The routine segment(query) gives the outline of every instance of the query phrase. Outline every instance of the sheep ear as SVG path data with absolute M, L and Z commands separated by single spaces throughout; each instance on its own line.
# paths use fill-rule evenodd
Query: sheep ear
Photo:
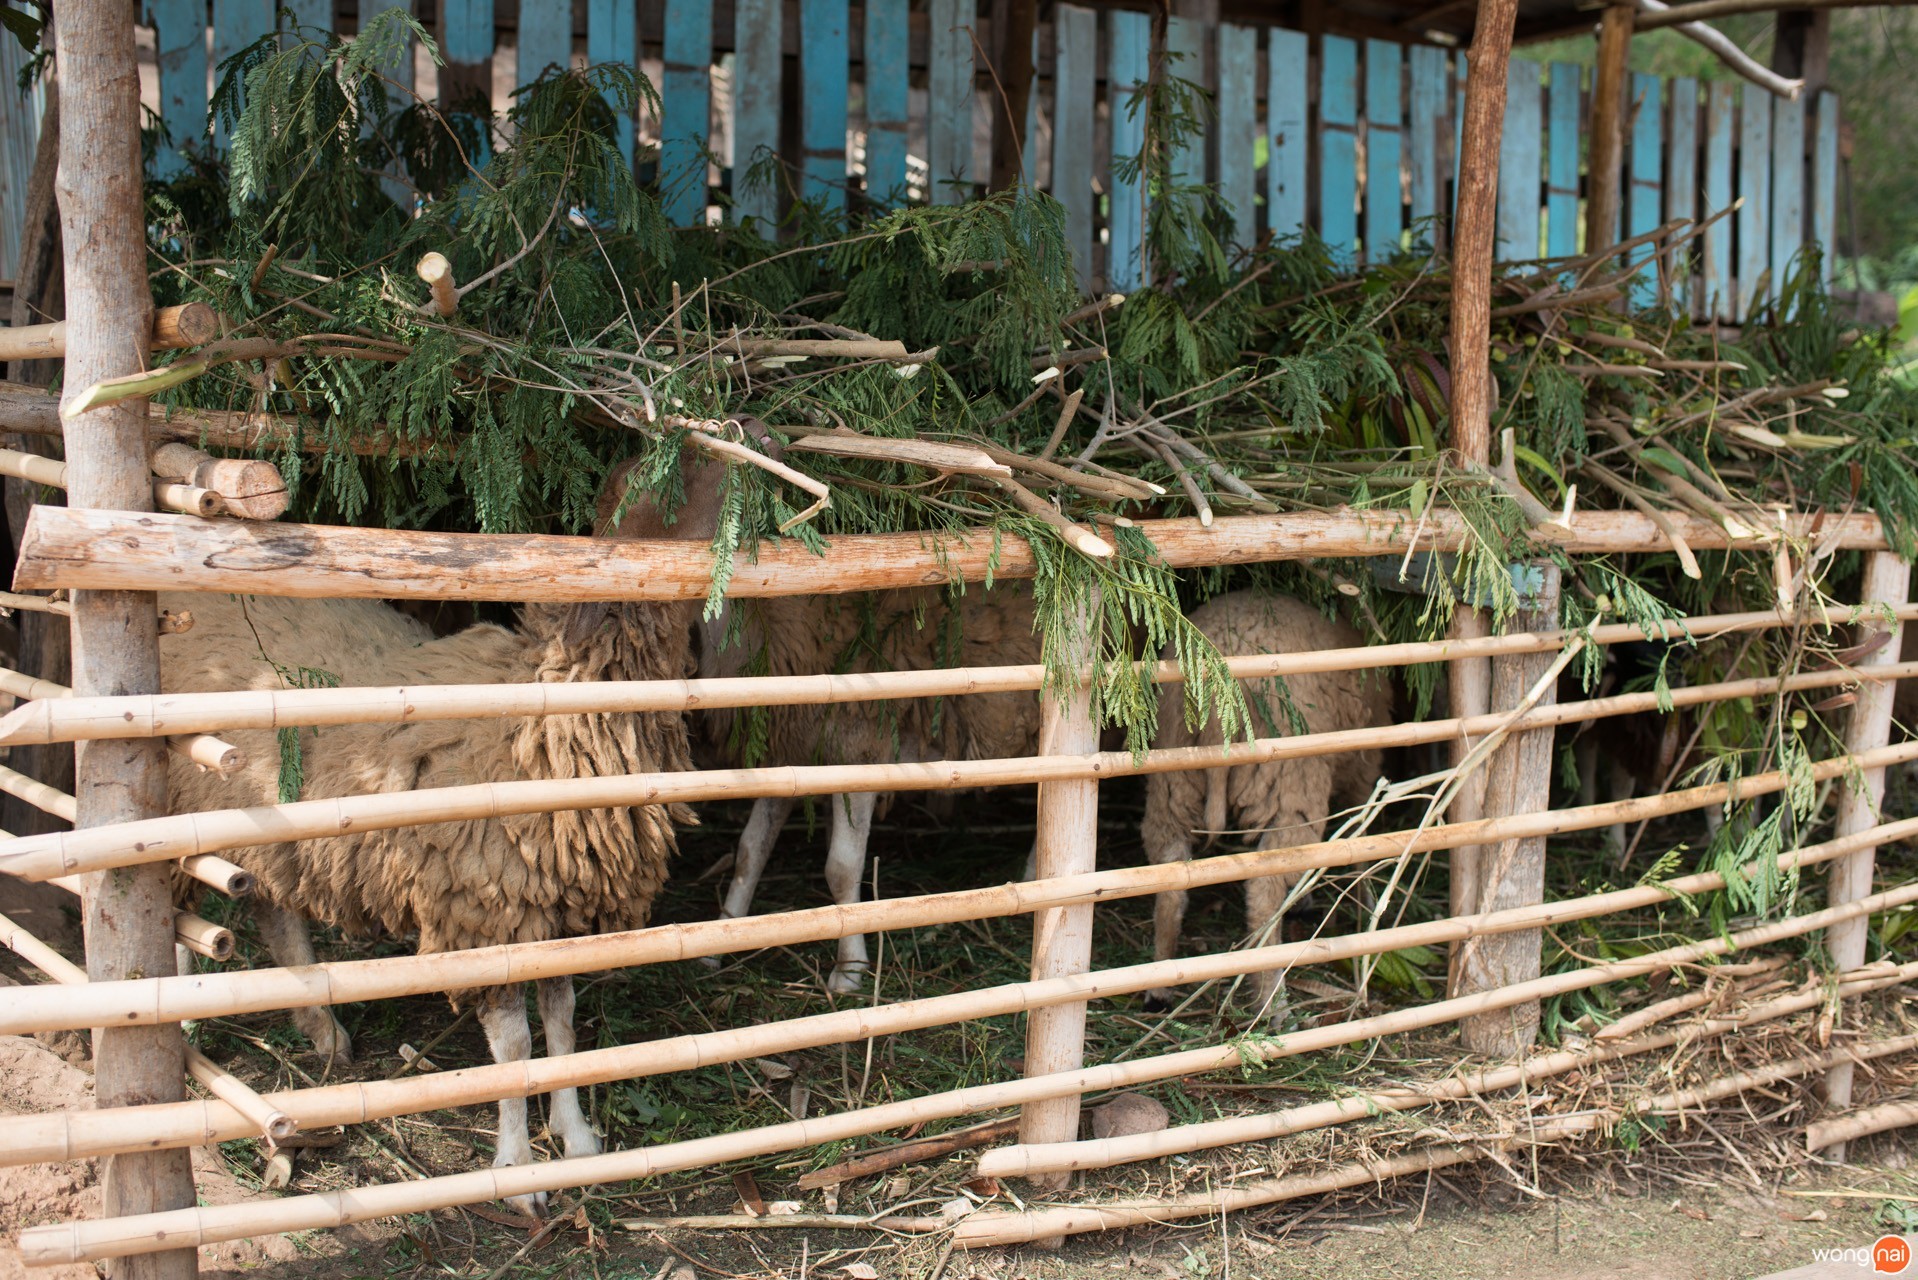
M 566 615 L 561 633 L 563 646 L 570 651 L 584 647 L 591 639 L 611 614 L 614 605 L 607 602 L 587 602 L 573 605 Z

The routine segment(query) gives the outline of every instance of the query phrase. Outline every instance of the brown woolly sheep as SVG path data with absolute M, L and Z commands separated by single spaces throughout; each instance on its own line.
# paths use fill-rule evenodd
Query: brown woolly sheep
M 256 908 L 268 946 L 282 965 L 311 964 L 315 957 L 304 921 L 319 920 L 353 934 L 417 934 L 421 954 L 623 930 L 643 926 L 676 847 L 673 821 L 693 821 L 684 808 L 639 807 L 472 820 L 250 848 L 229 855 L 258 876 Z M 304 669 L 332 673 L 344 684 L 386 685 L 681 678 L 688 663 L 688 613 L 684 606 L 527 605 L 517 629 L 481 623 L 443 639 L 381 602 L 203 595 L 171 598 L 168 607 L 193 610 L 194 631 L 161 639 L 165 691 L 277 689 Z M 299 732 L 307 799 L 530 778 L 558 779 L 690 768 L 684 717 L 676 714 L 608 714 L 344 726 Z M 280 752 L 272 732 L 229 734 L 249 762 L 242 772 L 223 780 L 176 761 L 169 783 L 176 812 L 274 803 L 279 799 Z M 533 1049 L 523 994 L 517 986 L 448 993 L 475 1002 L 496 1062 L 527 1059 Z M 573 1052 L 573 982 L 563 977 L 538 981 L 537 990 L 549 1055 Z M 597 1139 L 571 1088 L 552 1094 L 549 1117 L 569 1157 L 597 1153 Z M 526 1101 L 501 1101 L 496 1167 L 531 1162 Z M 340 1061 L 351 1055 L 348 1035 L 326 1007 L 296 1010 L 296 1021 L 321 1053 Z M 516 1200 L 525 1211 L 540 1212 L 543 1195 Z
M 1196 842 L 1206 846 L 1229 829 L 1245 833 L 1264 851 L 1320 840 L 1335 801 L 1362 800 L 1380 777 L 1379 752 L 1357 752 L 1310 758 L 1239 765 L 1205 771 L 1150 774 L 1141 832 L 1148 860 L 1157 865 L 1191 858 Z M 1361 646 L 1360 634 L 1296 599 L 1242 590 L 1218 597 L 1195 609 L 1190 619 L 1226 656 L 1313 651 Z M 1291 675 L 1284 684 L 1310 732 L 1330 732 L 1391 723 L 1392 701 L 1385 678 L 1369 671 Z M 1219 744 L 1223 738 L 1216 718 L 1196 733 L 1186 724 L 1180 685 L 1166 685 L 1160 693 L 1158 748 Z M 1256 935 L 1280 912 L 1298 876 L 1280 874 L 1246 881 L 1248 933 Z M 1182 890 L 1158 894 L 1155 916 L 1155 956 L 1162 961 L 1175 956 L 1188 895 Z M 1247 682 L 1247 700 L 1268 706 L 1280 732 L 1286 724 L 1283 698 L 1270 680 Z M 1261 1007 L 1269 1005 L 1278 980 L 1274 973 L 1256 975 L 1255 988 Z M 1153 997 L 1167 1001 L 1173 993 L 1161 989 Z

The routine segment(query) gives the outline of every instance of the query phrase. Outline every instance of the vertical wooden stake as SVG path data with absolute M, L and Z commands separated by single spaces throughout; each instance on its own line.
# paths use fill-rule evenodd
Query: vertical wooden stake
M 1550 727 L 1511 735 L 1485 765 L 1484 815 L 1501 817 L 1541 812 L 1549 808 L 1554 732 Z M 1474 909 L 1487 912 L 1544 902 L 1545 838 L 1537 837 L 1481 846 Z M 1535 979 L 1541 972 L 1541 935 L 1537 929 L 1470 939 L 1456 951 L 1457 996 Z M 1540 1006 L 1535 1002 L 1461 1020 L 1461 1042 L 1469 1051 L 1499 1058 L 1518 1053 L 1533 1043 L 1538 1023 Z M 1491 660 L 1491 699 L 1494 710 L 1515 708 L 1555 661 L 1552 653 L 1496 657 Z M 1533 568 L 1540 574 L 1540 587 L 1513 619 L 1512 628 L 1520 632 L 1558 627 L 1559 575 L 1557 566 L 1543 561 Z M 1555 704 L 1555 691 L 1548 689 L 1538 702 L 1541 707 Z
M 54 15 L 63 91 L 57 192 L 62 229 L 68 338 L 64 384 L 69 396 L 100 381 L 145 368 L 153 308 L 147 276 L 140 142 L 140 83 L 135 51 L 134 6 L 126 0 L 69 0 Z M 163 863 L 90 875 L 85 915 L 88 976 L 95 981 L 166 975 L 175 967 L 170 869 Z M 155 597 L 149 593 L 76 591 L 72 624 L 74 691 L 81 696 L 158 693 L 159 664 Z M 147 457 L 147 402 L 137 397 L 79 415 L 65 423 L 68 500 L 74 506 L 151 511 L 153 492 Z M 162 740 L 87 742 L 76 751 L 78 827 L 157 816 L 166 813 L 166 764 Z M 94 1033 L 96 1106 L 106 1108 L 178 1101 L 185 1097 L 184 1041 L 178 1024 L 103 1028 Z M 110 1218 L 192 1207 L 196 1200 L 188 1151 L 173 1150 L 111 1156 L 104 1163 L 102 1216 Z M 183 1280 L 197 1275 L 197 1254 L 191 1247 L 114 1261 L 110 1274 L 147 1280 Z
M 1854 754 L 1888 744 L 1896 684 L 1866 681 L 1860 684 L 1845 735 L 1846 750 Z M 1839 798 L 1834 835 L 1839 839 L 1876 825 L 1885 785 L 1885 770 L 1881 768 L 1848 777 Z M 1909 598 L 1910 568 L 1894 551 L 1870 553 L 1866 559 L 1860 598 L 1868 602 L 1899 603 Z M 1869 895 L 1875 868 L 1875 848 L 1866 848 L 1832 863 L 1827 897 L 1833 906 Z M 1864 961 L 1868 921 L 1862 918 L 1829 927 L 1825 943 L 1833 965 L 1839 969 L 1859 967 Z M 1850 1106 L 1854 1069 L 1850 1062 L 1832 1068 L 1825 1077 L 1825 1103 L 1832 1113 L 1843 1111 Z M 1902 624 L 1893 622 L 1889 643 L 1856 662 L 1861 669 L 1899 662 Z M 1861 641 L 1888 629 L 1880 618 L 1861 627 Z M 1830 1159 L 1843 1161 L 1846 1147 L 1840 1142 L 1824 1152 Z
M 1491 709 L 1491 664 L 1489 658 L 1457 658 L 1448 664 L 1448 711 L 1453 717 L 1464 718 L 1487 714 Z M 1461 845 L 1448 854 L 1450 913 L 1456 917 L 1477 912 L 1481 847 Z M 1467 780 L 1453 800 L 1445 816 L 1447 822 L 1471 822 L 1484 815 L 1484 776 L 1483 771 Z M 1450 639 L 1476 639 L 1490 634 L 1489 617 L 1483 610 L 1467 605 L 1456 606 Z M 1450 952 L 1448 995 L 1462 995 L 1460 965 L 1463 955 L 1462 944 L 1453 945 Z M 1455 768 L 1469 751 L 1472 743 L 1462 735 L 1452 746 L 1451 763 Z
M 1469 59 L 1459 165 L 1451 297 L 1452 446 L 1463 458 L 1482 465 L 1489 462 L 1492 383 L 1489 356 L 1491 281 L 1495 252 L 1498 170 L 1517 0 L 1483 0 L 1479 7 Z
M 1600 31 L 1592 94 L 1590 155 L 1585 248 L 1587 253 L 1612 246 L 1619 237 L 1629 55 L 1636 11 L 1630 3 L 1607 6 Z
M 1040 784 L 1035 874 L 1041 879 L 1095 871 L 1099 791 L 1095 780 Z M 1042 690 L 1041 754 L 1085 754 L 1097 751 L 1099 736 L 1092 716 L 1090 674 L 1098 601 L 1096 593 L 1086 604 L 1076 627 L 1081 652 L 1075 654 L 1088 682 L 1062 696 Z M 1093 910 L 1090 903 L 1035 913 L 1032 976 L 1037 980 L 1079 974 L 1090 970 Z M 1029 1014 L 1025 1074 L 1029 1077 L 1074 1070 L 1083 1065 L 1086 1006 L 1080 1002 L 1036 1010 Z M 1079 1135 L 1080 1098 L 1074 1095 L 1027 1104 L 1022 1108 L 1019 1134 L 1021 1143 L 1073 1142 Z M 1040 1188 L 1054 1190 L 1065 1187 L 1070 1174 L 1047 1174 L 1033 1180 Z

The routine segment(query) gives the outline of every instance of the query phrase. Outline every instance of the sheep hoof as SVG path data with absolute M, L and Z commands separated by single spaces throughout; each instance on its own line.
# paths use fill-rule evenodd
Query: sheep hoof
M 856 994 L 863 988 L 866 969 L 862 966 L 848 969 L 834 969 L 828 978 L 826 985 L 830 993 L 840 995 Z
M 353 1048 L 350 1035 L 337 1019 L 321 1010 L 321 1018 L 307 1021 L 300 1029 L 308 1035 L 315 1053 L 329 1065 L 342 1067 L 350 1065 L 353 1059 Z
M 723 967 L 723 958 L 718 956 L 698 957 L 698 962 L 701 966 L 710 971 L 717 971 Z
M 1144 1010 L 1150 1013 L 1167 1013 L 1177 1006 L 1181 998 L 1181 993 L 1175 988 L 1155 988 L 1146 992 L 1144 999 Z
M 595 1156 L 602 1153 L 602 1146 L 596 1134 L 589 1129 L 584 1132 L 570 1135 L 565 1140 L 565 1152 L 568 1159 Z
M 521 1196 L 509 1197 L 505 1202 L 509 1207 L 522 1214 L 535 1219 L 544 1219 L 547 1214 L 547 1194 L 543 1191 Z

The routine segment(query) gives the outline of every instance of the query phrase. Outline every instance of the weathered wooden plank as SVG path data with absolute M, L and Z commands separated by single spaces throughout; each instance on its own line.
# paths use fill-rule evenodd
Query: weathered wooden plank
M 532 83 L 551 68 L 563 71 L 570 67 L 572 47 L 572 0 L 521 0 L 516 53 L 516 82 L 521 85 Z M 708 40 L 710 44 L 710 9 L 708 9 Z
M 763 160 L 776 156 L 779 148 L 783 66 L 783 5 L 781 0 L 735 0 L 734 118 L 732 128 L 733 164 L 731 197 L 737 217 L 752 217 L 762 222 L 762 233 L 770 235 L 779 215 L 779 191 L 776 177 L 757 185 L 750 180 L 750 171 Z
M 864 70 L 867 125 L 865 190 L 869 199 L 884 207 L 904 203 L 907 177 L 908 57 L 910 22 L 907 0 L 866 0 L 864 11 Z
M 1217 30 L 1216 64 L 1218 69 L 1217 126 L 1217 194 L 1223 210 L 1233 220 L 1233 243 L 1247 247 L 1257 241 L 1259 229 L 1255 199 L 1255 152 L 1257 137 L 1256 82 L 1257 46 L 1255 29 L 1221 23 Z
M 1173 17 L 1168 19 L 1166 37 L 1169 76 L 1205 87 L 1206 67 L 1203 42 L 1205 26 L 1197 20 Z M 1206 108 L 1201 108 L 1194 120 L 1191 138 L 1173 153 L 1171 171 L 1174 183 L 1204 183 L 1206 179 Z
M 805 197 L 835 210 L 845 207 L 846 145 L 849 92 L 849 0 L 800 0 L 803 176 Z
M 297 30 L 303 29 L 309 38 L 320 32 L 330 32 L 335 28 L 332 0 L 278 0 L 278 7 L 290 12 L 292 29 Z
M 1737 194 L 1743 201 L 1736 216 L 1738 246 L 1733 318 L 1744 318 L 1771 295 L 1774 285 L 1771 279 L 1769 249 L 1771 181 L 1771 96 L 1756 84 L 1743 86 L 1740 107 L 1738 182 Z
M 1582 68 L 1578 64 L 1554 63 L 1549 68 L 1547 94 L 1548 129 L 1546 167 L 1546 255 L 1555 257 L 1575 255 L 1579 250 L 1579 190 L 1581 127 L 1580 93 Z
M 971 194 L 974 58 L 970 29 L 973 24 L 970 0 L 930 0 L 930 41 L 928 143 L 932 203 L 958 203 Z
M 1730 208 L 1733 201 L 1733 167 L 1736 85 L 1720 81 L 1708 85 L 1706 105 L 1703 204 L 1701 215 L 1708 218 Z M 1702 238 L 1702 286 L 1695 296 L 1700 317 L 1733 321 L 1736 316 L 1736 297 L 1733 267 L 1733 219 L 1723 218 L 1706 229 Z
M 636 67 L 637 0 L 588 0 L 587 57 L 589 65 L 615 64 Z M 609 100 L 609 106 L 615 111 L 618 145 L 628 165 L 632 165 L 634 154 L 635 122 L 631 111 L 620 112 L 617 104 Z
M 707 204 L 707 141 L 710 135 L 711 0 L 672 0 L 665 13 L 661 99 L 659 183 L 665 213 L 676 225 L 694 225 L 703 221 Z
M 1690 221 L 1698 218 L 1698 149 L 1699 105 L 1698 82 L 1689 76 L 1671 80 L 1666 172 L 1664 220 L 1683 219 Z M 1682 249 L 1671 266 L 1673 273 L 1674 304 L 1678 310 L 1689 312 L 1695 283 L 1688 265 L 1690 253 Z
M 1093 256 L 1096 195 L 1092 186 L 1097 71 L 1097 14 L 1091 9 L 1062 4 L 1055 9 L 1056 57 L 1054 77 L 1056 102 L 1052 152 L 1051 194 L 1065 207 L 1065 234 L 1082 290 L 1092 288 L 1095 265 Z
M 154 162 L 157 176 L 170 177 L 186 167 L 182 149 L 191 146 L 204 147 L 207 133 L 208 67 L 205 41 L 207 8 L 203 0 L 149 0 L 149 14 L 155 30 L 161 116 L 172 142 L 162 146 Z
M 1040 97 L 1038 79 L 1041 57 L 1040 34 L 1039 27 L 1035 23 L 1030 46 L 1030 55 L 1034 78 L 1029 88 L 1020 155 L 1022 180 L 1030 186 L 1043 186 L 1045 179 L 1039 172 L 1038 115 Z
M 1122 160 L 1136 161 L 1144 143 L 1143 105 L 1134 106 L 1134 97 L 1147 78 L 1149 66 L 1150 18 L 1142 12 L 1111 10 L 1107 14 L 1109 47 L 1108 80 L 1111 114 L 1111 151 L 1109 227 L 1106 275 L 1108 288 L 1125 294 L 1137 288 L 1145 279 L 1143 190 L 1135 175 L 1129 179 L 1119 171 Z
M 1449 55 L 1442 47 L 1415 44 L 1408 50 L 1410 91 L 1407 138 L 1405 146 L 1410 189 L 1409 214 L 1415 241 L 1437 246 L 1437 230 L 1431 223 L 1439 214 L 1440 173 L 1439 160 L 1441 153 L 1450 149 L 1441 146 L 1441 137 L 1448 115 L 1446 108 Z
M 1812 152 L 1810 204 L 1811 214 L 1810 238 L 1821 247 L 1821 281 L 1828 289 L 1832 281 L 1834 260 L 1838 248 L 1836 199 L 1839 141 L 1839 102 L 1836 94 L 1827 90 L 1819 93 L 1815 102 L 1815 128 Z
M 1640 73 L 1632 75 L 1632 104 L 1630 182 L 1626 216 L 1628 237 L 1654 230 L 1660 223 L 1662 208 L 1663 83 L 1657 76 Z M 1633 297 L 1641 305 L 1649 304 L 1655 295 L 1657 278 L 1649 250 L 1634 253 L 1633 259 L 1647 264 L 1634 276 Z
M 1267 136 L 1269 149 L 1267 179 L 1267 224 L 1275 238 L 1294 236 L 1304 231 L 1308 220 L 1307 196 L 1309 151 L 1308 114 L 1309 88 L 1309 37 L 1301 32 L 1271 28 L 1268 34 Z
M 1801 98 L 1793 101 L 1778 99 L 1773 101 L 1772 176 L 1773 188 L 1770 258 L 1774 297 L 1782 291 L 1805 239 L 1804 198 L 1805 150 L 1805 102 Z
M 1540 63 L 1514 59 L 1508 66 L 1507 101 L 1500 143 L 1497 203 L 1497 252 L 1503 260 L 1531 260 L 1540 255 L 1542 147 L 1542 109 Z
M 1322 38 L 1320 97 L 1320 234 L 1336 261 L 1350 265 L 1354 259 L 1358 235 L 1357 214 L 1357 44 L 1349 38 L 1328 35 Z
M 441 101 L 451 105 L 454 95 L 475 88 L 491 97 L 491 65 L 495 49 L 495 0 L 441 0 L 441 51 L 447 65 L 441 71 Z
M 1387 261 L 1399 251 L 1403 227 L 1403 195 L 1401 172 L 1403 136 L 1401 94 L 1402 45 L 1370 38 L 1365 47 L 1366 178 L 1364 196 L 1364 240 L 1367 262 L 1375 264 Z
M 0 280 L 16 280 L 21 270 L 21 236 L 27 217 L 27 203 L 44 108 L 44 91 L 37 80 L 25 94 L 8 97 L 8 110 L 0 115 Z M 16 40 L 0 37 L 0 91 L 11 92 L 3 87 L 14 86 L 27 61 L 27 52 Z M 199 119 L 204 128 L 204 112 Z

